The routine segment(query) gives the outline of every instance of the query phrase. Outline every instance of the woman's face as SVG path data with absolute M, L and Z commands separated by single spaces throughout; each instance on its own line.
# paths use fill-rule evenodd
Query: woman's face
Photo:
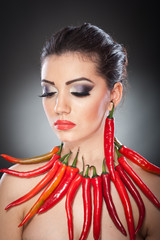
M 66 53 L 59 56 L 55 55 L 52 55 L 46 58 L 42 66 L 41 75 L 41 79 L 43 102 L 43 106 L 50 125 L 62 143 L 63 142 L 72 142 L 83 141 L 99 134 L 100 131 L 103 130 L 105 118 L 108 114 L 108 108 L 110 100 L 110 92 L 107 87 L 105 81 L 101 76 L 97 74 L 95 64 L 94 62 L 80 54 L 76 53 Z

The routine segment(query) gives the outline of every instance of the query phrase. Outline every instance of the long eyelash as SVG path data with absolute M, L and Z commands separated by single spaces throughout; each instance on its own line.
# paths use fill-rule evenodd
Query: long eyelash
M 89 95 L 91 94 L 88 92 L 81 92 L 83 93 L 76 92 L 72 92 L 70 93 L 78 97 L 90 96 Z M 45 93 L 41 95 L 38 96 L 40 97 L 49 97 L 54 95 L 56 93 L 54 92 L 48 92 L 50 93 Z
M 40 97 L 49 97 L 54 95 L 56 93 L 54 92 L 48 92 L 50 93 L 45 93 L 41 95 L 38 96 Z
M 76 92 L 72 92 L 70 93 L 78 97 L 82 97 L 90 95 L 90 93 L 88 92 L 81 92 L 83 93 Z

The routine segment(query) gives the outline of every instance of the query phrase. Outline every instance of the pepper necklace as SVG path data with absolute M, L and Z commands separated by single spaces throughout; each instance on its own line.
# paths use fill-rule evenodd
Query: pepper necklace
M 72 204 L 79 186 L 82 186 L 82 194 L 84 210 L 84 217 L 83 228 L 79 240 L 83 240 L 87 239 L 91 224 L 92 214 L 91 184 L 93 187 L 93 236 L 94 240 L 100 239 L 101 231 L 101 223 L 102 203 L 104 198 L 104 200 L 110 216 L 117 229 L 124 235 L 128 235 L 119 218 L 111 195 L 111 181 L 113 182 L 123 204 L 130 240 L 134 240 L 136 234 L 142 226 L 145 214 L 145 207 L 142 199 L 136 187 L 136 184 L 149 200 L 160 210 L 160 203 L 156 197 L 142 180 L 134 171 L 127 161 L 126 158 L 127 158 L 139 166 L 144 170 L 155 174 L 160 175 L 160 168 L 149 162 L 139 154 L 123 145 L 114 136 L 114 120 L 113 115 L 114 109 L 114 105 L 108 117 L 106 118 L 104 132 L 104 149 L 105 157 L 102 163 L 102 174 L 98 176 L 95 166 L 88 166 L 84 174 L 84 159 L 83 162 L 83 169 L 80 173 L 76 166 L 79 150 L 78 151 L 72 165 L 68 166 L 68 160 L 71 152 L 61 157 L 61 152 L 63 147 L 63 143 L 59 146 L 54 147 L 51 152 L 32 158 L 22 159 L 18 159 L 2 153 L 1 156 L 12 163 L 27 164 L 37 163 L 49 160 L 44 166 L 27 172 L 20 172 L 9 169 L 0 169 L 1 172 L 20 177 L 28 178 L 42 174 L 47 172 L 44 178 L 31 190 L 28 193 L 6 206 L 5 210 L 25 202 L 34 196 L 45 186 L 46 187 L 38 199 L 21 222 L 18 227 L 22 226 L 32 217 L 36 214 L 40 214 L 55 206 L 65 195 L 66 197 L 65 206 L 67 217 L 69 240 L 74 240 Z M 137 205 L 139 212 L 139 220 L 135 229 L 134 225 L 132 209 L 127 190 L 131 193 Z M 114 147 L 116 151 L 118 159 L 118 164 L 114 167 L 113 155 Z M 89 169 L 93 168 L 93 174 L 91 179 L 89 175 Z M 108 172 L 106 171 L 106 167 L 108 168 Z

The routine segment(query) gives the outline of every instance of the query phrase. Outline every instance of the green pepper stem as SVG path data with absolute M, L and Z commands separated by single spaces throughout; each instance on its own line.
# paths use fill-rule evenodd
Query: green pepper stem
M 78 160 L 79 148 L 76 155 L 76 156 L 71 166 L 71 167 L 76 168 L 77 158 Z
M 91 166 L 87 165 L 88 166 L 85 173 L 84 177 L 87 178 L 89 177 L 88 173 L 90 168 L 90 167 Z
M 112 101 L 113 105 L 112 110 L 110 112 L 108 116 L 109 119 L 113 119 L 114 106 L 114 103 Z
M 61 154 L 62 149 L 63 145 L 63 143 L 61 143 L 59 151 L 55 154 L 60 156 Z
M 114 141 L 114 143 L 118 148 L 119 151 L 121 149 L 123 145 L 120 145 L 118 142 Z
M 68 159 L 70 156 L 72 152 L 68 153 L 63 162 L 63 164 L 68 165 Z
M 115 146 L 116 154 L 117 152 L 117 157 L 120 158 L 122 156 L 119 152 L 117 148 Z
M 107 173 L 105 167 L 105 158 L 103 159 L 102 170 L 102 174 L 106 174 Z
M 96 171 L 96 167 L 92 165 L 91 167 L 93 168 L 93 173 L 92 178 L 98 177 L 99 176 Z
M 66 154 L 62 157 L 59 159 L 58 160 L 62 162 L 64 161 L 64 159 L 71 153 L 67 153 L 69 154 Z
M 81 172 L 79 174 L 83 176 L 84 170 L 84 159 L 82 155 L 83 168 Z

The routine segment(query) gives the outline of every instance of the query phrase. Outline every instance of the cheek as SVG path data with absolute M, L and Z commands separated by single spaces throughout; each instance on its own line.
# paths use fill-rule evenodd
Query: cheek
M 93 100 L 87 103 L 88 102 L 86 102 L 83 113 L 83 121 L 85 118 L 86 122 L 87 123 L 92 123 L 90 122 L 94 123 L 93 122 L 99 123 L 106 115 L 108 111 L 107 112 L 108 104 L 108 98 L 107 98 L 103 97 L 105 98 L 95 99 Z
M 50 122 L 54 113 L 54 104 L 49 101 L 46 100 L 48 99 L 44 99 L 43 98 L 42 103 L 44 110 L 49 122 Z

